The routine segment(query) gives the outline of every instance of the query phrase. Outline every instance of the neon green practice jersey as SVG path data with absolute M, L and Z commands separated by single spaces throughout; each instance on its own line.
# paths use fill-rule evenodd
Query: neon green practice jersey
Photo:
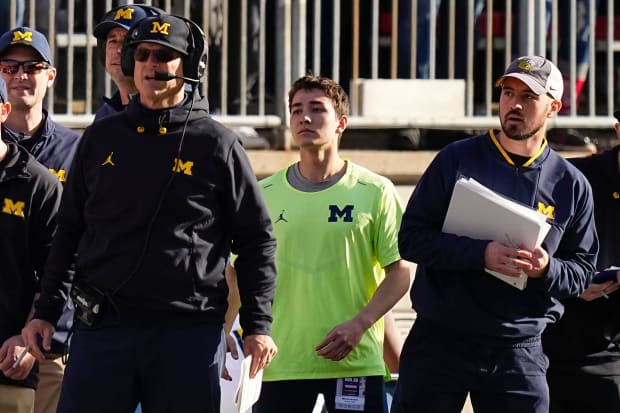
M 273 311 L 272 335 L 278 347 L 278 354 L 264 373 L 264 381 L 371 376 L 383 376 L 385 372 L 383 357 L 383 319 L 378 320 L 363 336 L 357 347 L 344 359 L 337 362 L 317 356 L 315 348 L 334 327 L 353 318 L 371 299 L 384 277 L 383 267 L 400 260 L 397 242 L 403 207 L 392 183 L 387 179 L 348 161 L 346 173 L 337 183 L 327 189 L 316 192 L 303 192 L 291 187 L 286 178 L 286 169 L 259 182 L 273 223 L 277 241 L 276 260 L 278 275 Z

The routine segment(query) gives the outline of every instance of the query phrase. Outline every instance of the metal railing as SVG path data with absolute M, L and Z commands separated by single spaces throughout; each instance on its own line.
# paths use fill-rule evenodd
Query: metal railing
M 229 126 L 244 125 L 285 131 L 288 120 L 286 93 L 293 79 L 310 71 L 335 78 L 352 94 L 351 128 L 408 128 L 481 129 L 497 126 L 497 91 L 493 82 L 513 58 L 521 54 L 543 54 L 558 64 L 566 77 L 565 95 L 576 96 L 583 71 L 583 48 L 587 49 L 586 77 L 579 106 L 573 101 L 568 112 L 551 120 L 552 126 L 567 128 L 611 128 L 618 97 L 618 72 L 614 66 L 620 47 L 620 28 L 615 34 L 614 0 L 580 0 L 343 0 L 191 0 L 147 0 L 143 2 L 192 19 L 203 28 L 209 42 L 209 61 L 208 80 L 202 83 L 202 93 L 208 96 L 214 116 Z M 57 121 L 74 128 L 82 128 L 90 123 L 103 95 L 110 95 L 114 88 L 97 58 L 93 28 L 107 9 L 132 1 L 56 0 L 10 0 L 10 26 L 20 23 L 16 13 L 22 1 L 26 10 L 20 21 L 47 34 L 59 74 L 56 84 L 48 92 L 47 107 Z M 354 88 L 360 79 L 458 79 L 465 79 L 464 114 L 446 117 L 440 106 L 432 116 L 418 117 L 415 113 L 390 116 L 361 113 Z M 427 72 L 419 69 L 424 65 L 424 50 L 428 50 Z M 589 28 L 590 36 L 583 36 L 582 27 Z

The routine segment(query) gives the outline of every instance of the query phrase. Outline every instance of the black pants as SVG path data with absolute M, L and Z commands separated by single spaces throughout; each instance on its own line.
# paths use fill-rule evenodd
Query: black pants
M 597 376 L 580 372 L 569 373 L 565 372 L 550 372 L 546 373 L 550 391 L 550 413 L 581 413 L 585 412 L 608 413 L 620 413 L 620 376 Z
M 106 327 L 95 330 L 76 330 L 72 338 L 70 354 L 64 377 L 57 413 L 133 413 L 140 401 L 143 413 L 185 412 L 218 413 L 220 408 L 219 374 L 225 355 L 222 326 L 197 325 L 193 326 L 139 327 Z
M 501 345 L 475 340 L 465 334 L 454 332 L 436 324 L 418 318 L 405 342 L 401 355 L 398 383 L 391 409 L 391 413 L 460 413 L 469 392 L 475 413 L 548 413 L 548 388 L 545 377 L 548 361 L 542 350 L 539 337 L 516 345 Z
M 328 413 L 350 413 L 350 410 L 335 410 L 335 403 L 337 379 L 316 379 L 314 380 L 298 380 L 267 382 L 263 382 L 260 399 L 254 407 L 253 413 L 311 413 L 319 393 L 323 393 Z M 363 412 L 370 413 L 387 413 L 387 406 L 384 380 L 383 376 L 366 377 L 366 391 L 364 408 Z

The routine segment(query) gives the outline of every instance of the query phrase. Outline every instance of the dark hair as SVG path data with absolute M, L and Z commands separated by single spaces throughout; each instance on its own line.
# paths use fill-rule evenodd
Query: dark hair
M 348 96 L 341 86 L 332 79 L 312 74 L 307 74 L 297 79 L 293 84 L 288 92 L 289 106 L 289 112 L 291 109 L 291 104 L 296 93 L 300 90 L 307 90 L 318 89 L 323 91 L 327 97 L 332 99 L 335 111 L 338 117 L 349 114 L 349 100 Z

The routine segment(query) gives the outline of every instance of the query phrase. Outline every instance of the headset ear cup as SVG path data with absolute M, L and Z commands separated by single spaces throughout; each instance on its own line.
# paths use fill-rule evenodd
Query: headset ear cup
M 197 64 L 197 79 L 202 78 L 205 74 L 207 69 L 208 57 L 208 47 L 205 36 L 203 37 L 201 42 L 202 46 L 199 54 L 199 58 Z
M 206 36 L 200 27 L 190 20 L 185 19 L 189 27 L 191 36 L 190 42 L 191 46 L 191 50 L 185 61 L 187 62 L 187 66 L 184 65 L 184 76 L 199 81 L 205 73 L 207 65 L 207 49 Z

